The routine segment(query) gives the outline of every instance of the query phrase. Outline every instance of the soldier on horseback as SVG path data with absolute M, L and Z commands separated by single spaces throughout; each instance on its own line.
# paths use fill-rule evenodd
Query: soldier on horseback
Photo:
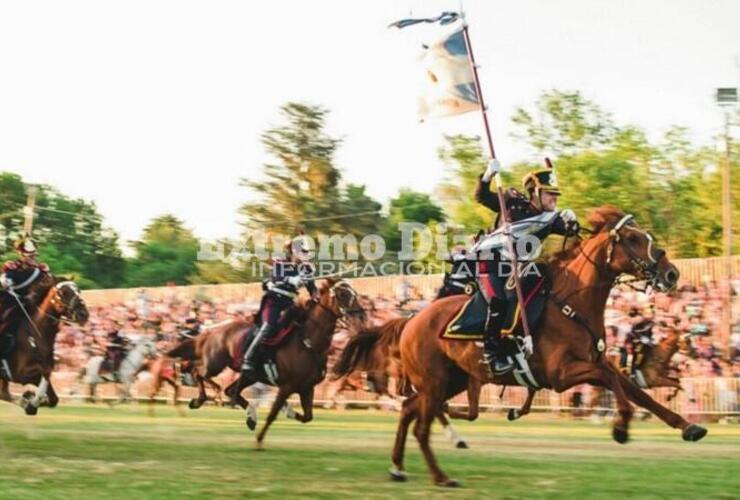
M 640 368 L 649 352 L 650 348 L 655 344 L 653 333 L 654 322 L 649 319 L 643 319 L 633 325 L 630 331 L 625 338 L 625 348 L 622 359 L 623 361 L 622 365 L 626 374 L 631 376 Z
M 33 239 L 27 234 L 13 245 L 19 256 L 17 260 L 6 262 L 3 266 L 0 281 L 0 369 L 6 376 L 9 372 L 6 358 L 12 353 L 15 342 L 15 332 L 24 316 L 20 304 L 32 304 L 35 299 L 29 292 L 29 286 L 38 279 L 49 272 L 49 266 L 37 260 L 37 248 Z
M 301 287 L 305 287 L 311 295 L 312 299 L 316 298 L 317 290 L 313 280 L 314 269 L 309 260 L 309 250 L 302 238 L 297 238 L 287 243 L 284 248 L 285 257 L 273 259 L 271 277 L 262 284 L 265 291 L 258 316 L 259 329 L 253 341 L 245 353 L 241 370 L 241 379 L 253 379 L 256 373 L 256 365 L 255 360 L 262 349 L 262 342 L 272 337 L 278 332 L 279 322 L 283 313 L 292 307 Z
M 112 377 L 116 381 L 119 377 L 119 368 L 125 356 L 128 345 L 128 340 L 120 331 L 120 324 L 112 319 L 109 328 L 106 334 L 106 353 L 103 368 L 109 370 Z
M 511 266 L 502 265 L 507 259 L 502 254 L 505 250 L 505 237 L 499 197 L 491 191 L 490 184 L 493 177 L 501 170 L 497 160 L 493 159 L 479 180 L 475 193 L 475 200 L 498 214 L 494 226 L 497 230 L 492 233 L 476 247 L 479 253 L 478 284 L 489 305 L 488 318 L 486 325 L 484 348 L 484 362 L 488 363 L 495 373 L 504 373 L 512 369 L 514 365 L 508 356 L 511 346 L 507 338 L 501 338 L 501 331 L 508 312 L 508 302 L 506 298 L 506 285 L 512 271 Z M 550 169 L 542 169 L 529 172 L 523 177 L 523 184 L 527 196 L 512 187 L 503 192 L 510 223 L 514 225 L 512 238 L 516 239 L 524 236 L 535 237 L 540 245 L 549 234 L 570 235 L 577 233 L 579 226 L 574 212 L 570 208 L 557 212 L 557 200 L 560 192 L 554 171 Z M 488 254 L 481 257 L 481 248 Z

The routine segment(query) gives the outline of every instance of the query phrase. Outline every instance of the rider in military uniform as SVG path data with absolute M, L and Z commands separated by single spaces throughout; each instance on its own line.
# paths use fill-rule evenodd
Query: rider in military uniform
M 451 265 L 450 272 L 445 272 L 443 284 L 438 293 L 437 298 L 439 298 L 466 293 L 466 288 L 470 283 L 475 281 L 475 265 L 474 260 L 469 259 L 468 252 L 464 245 L 456 245 L 452 252 L 448 261 Z
M 6 262 L 2 268 L 2 275 L 0 275 L 0 355 L 3 368 L 7 368 L 5 357 L 13 350 L 15 338 L 14 334 L 24 316 L 18 303 L 19 299 L 26 304 L 34 303 L 36 299 L 29 294 L 29 286 L 45 274 L 49 273 L 49 266 L 37 260 L 37 247 L 33 240 L 27 234 L 13 245 L 19 255 L 18 259 Z
M 258 353 L 262 348 L 262 342 L 274 336 L 278 330 L 278 322 L 283 312 L 291 308 L 300 288 L 305 286 L 312 298 L 316 298 L 317 291 L 313 278 L 314 269 L 308 259 L 308 250 L 303 239 L 297 238 L 284 246 L 285 258 L 277 258 L 273 260 L 271 278 L 264 283 L 265 293 L 262 300 L 258 321 L 261 322 L 259 330 L 244 356 L 241 371 L 242 378 L 253 379 L 256 371 L 255 362 Z
M 646 357 L 650 348 L 654 345 L 653 332 L 654 322 L 649 319 L 643 319 L 633 325 L 630 331 L 625 338 L 625 343 L 627 358 L 624 364 L 626 373 L 631 375 L 636 370 L 640 368 Z
M 492 367 L 495 373 L 505 373 L 514 367 L 507 356 L 510 346 L 499 334 L 507 314 L 507 305 L 505 286 L 512 271 L 510 266 L 500 265 L 507 259 L 500 253 L 505 250 L 505 236 L 502 232 L 503 221 L 498 195 L 491 190 L 491 181 L 500 171 L 500 166 L 497 160 L 493 159 L 479 180 L 475 193 L 476 200 L 497 214 L 495 225 L 499 230 L 492 233 L 476 246 L 479 255 L 478 284 L 489 305 L 489 316 L 485 333 L 484 352 L 484 361 Z M 569 235 L 577 233 L 579 227 L 574 212 L 568 209 L 557 212 L 557 200 L 560 193 L 555 174 L 551 169 L 543 169 L 530 172 L 523 177 L 523 184 L 526 195 L 513 188 L 508 189 L 503 193 L 510 222 L 515 223 L 514 238 L 535 236 L 540 245 L 549 234 Z M 486 255 L 481 255 L 481 248 L 486 248 Z
M 196 315 L 192 315 L 185 320 L 184 328 L 181 328 L 178 332 L 178 340 L 183 341 L 197 337 L 201 332 L 202 324 Z
M 111 328 L 106 334 L 106 366 L 114 377 L 118 378 L 118 373 L 122 360 L 123 360 L 128 342 L 127 338 L 121 333 L 118 327 L 119 325 L 114 322 Z

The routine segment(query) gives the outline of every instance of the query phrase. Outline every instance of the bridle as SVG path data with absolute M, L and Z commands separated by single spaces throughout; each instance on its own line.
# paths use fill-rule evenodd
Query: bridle
M 639 256 L 627 245 L 622 245 L 623 249 L 628 256 L 633 267 L 649 282 L 654 283 L 657 277 L 657 271 L 658 263 L 663 254 L 662 251 L 657 252 L 658 256 L 654 257 L 654 248 L 653 250 L 654 239 L 650 233 L 641 229 L 634 224 L 634 215 L 628 214 L 623 217 L 609 232 L 610 238 L 606 262 L 608 266 L 612 259 L 615 245 L 622 243 L 622 237 L 619 232 L 624 226 L 629 225 L 629 229 L 637 232 L 645 236 L 648 242 L 647 255 L 648 261 Z
M 334 300 L 339 311 L 339 314 L 331 307 L 324 305 L 321 301 L 317 301 L 316 304 L 329 313 L 336 319 L 342 318 L 348 315 L 359 313 L 364 313 L 364 309 L 359 306 L 359 296 L 349 283 L 343 280 L 340 280 L 329 288 L 329 293 L 332 300 Z M 344 305 L 338 300 L 337 291 L 340 288 L 350 294 L 349 305 Z M 352 304 L 357 305 L 356 307 L 352 307 Z
M 50 299 L 50 304 L 55 310 L 63 312 L 57 317 L 47 312 L 44 312 L 45 315 L 57 321 L 77 322 L 77 310 L 79 305 L 84 305 L 84 301 L 81 296 L 77 286 L 71 279 L 57 283 L 54 287 L 54 296 Z M 60 291 L 65 288 L 70 290 L 74 293 L 69 303 L 65 303 L 62 298 Z M 66 313 L 71 310 L 71 317 Z
M 659 259 L 663 256 L 663 251 L 654 251 L 654 238 L 650 233 L 637 227 L 632 214 L 627 214 L 620 219 L 614 227 L 609 230 L 606 264 L 606 271 L 615 274 L 613 285 L 622 284 L 627 284 L 631 281 L 646 281 L 649 286 L 657 287 Z M 616 245 L 620 245 L 627 255 L 635 271 L 642 276 L 625 281 L 620 278 L 624 274 L 633 274 L 628 272 L 615 272 L 610 267 Z M 625 227 L 644 235 L 648 242 L 647 260 L 636 254 L 624 241 L 624 237 L 620 231 Z M 599 264 L 579 245 L 579 251 L 590 264 L 600 271 L 605 268 Z M 593 234 L 589 229 L 582 228 L 580 230 Z

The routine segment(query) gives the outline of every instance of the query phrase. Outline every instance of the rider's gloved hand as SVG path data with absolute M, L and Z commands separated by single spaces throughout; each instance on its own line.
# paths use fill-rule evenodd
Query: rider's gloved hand
M 496 158 L 494 158 L 489 161 L 487 168 L 482 177 L 483 182 L 490 182 L 494 176 L 500 173 L 501 169 L 500 164 Z
M 566 224 L 574 222 L 578 221 L 575 212 L 571 209 L 565 209 L 560 212 L 560 216 Z
M 7 289 L 11 288 L 14 284 L 12 279 L 5 274 L 0 275 L 0 286 L 2 286 L 2 288 Z

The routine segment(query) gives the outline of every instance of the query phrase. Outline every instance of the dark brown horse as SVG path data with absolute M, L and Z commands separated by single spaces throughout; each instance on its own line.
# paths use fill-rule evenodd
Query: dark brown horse
M 561 392 L 582 383 L 604 386 L 615 393 L 618 411 L 613 427 L 613 438 L 622 444 L 628 440 L 628 427 L 633 414 L 631 401 L 649 410 L 672 427 L 681 429 L 685 440 L 700 440 L 707 430 L 690 422 L 659 404 L 611 365 L 604 357 L 604 310 L 609 293 L 616 278 L 625 272 L 651 280 L 659 288 L 672 288 L 678 279 L 678 271 L 668 260 L 663 251 L 655 247 L 652 237 L 622 212 L 612 207 L 603 207 L 594 211 L 589 219 L 594 229 L 592 236 L 555 257 L 547 267 L 552 280 L 552 291 L 540 324 L 533 333 L 534 353 L 529 359 L 532 375 L 539 387 Z M 418 441 L 435 484 L 446 486 L 458 486 L 439 467 L 430 446 L 430 426 L 446 401 L 466 388 L 471 377 L 484 383 L 493 382 L 503 385 L 519 385 L 513 373 L 494 378 L 481 361 L 481 348 L 473 342 L 441 339 L 440 335 L 465 302 L 466 297 L 450 297 L 433 303 L 408 322 L 401 335 L 400 350 L 403 370 L 417 391 L 404 402 L 392 457 L 392 478 L 406 480 L 403 459 L 408 426 L 415 421 L 414 434 Z
M 149 364 L 149 371 L 152 377 L 149 395 L 150 401 L 149 412 L 152 416 L 154 399 L 166 382 L 173 390 L 173 404 L 178 411 L 182 415 L 179 405 L 179 399 L 182 377 L 184 369 L 191 375 L 200 392 L 199 397 L 191 401 L 190 408 L 198 408 L 209 399 L 219 404 L 223 403 L 221 386 L 209 377 L 205 377 L 200 363 L 200 357 L 196 352 L 198 339 L 206 340 L 213 337 L 213 333 L 219 334 L 225 331 L 224 327 L 235 323 L 229 320 L 220 324 L 201 328 L 201 333 L 198 337 L 187 339 L 181 342 L 174 348 Z M 208 384 L 215 392 L 215 397 L 208 397 L 205 387 Z
M 45 273 L 29 286 L 27 296 L 40 298 L 25 308 L 31 319 L 24 317 L 15 333 L 16 343 L 12 355 L 7 361 L 12 375 L 11 382 L 22 384 L 30 384 L 38 386 L 35 393 L 30 391 L 25 392 L 20 402 L 27 415 L 35 415 L 43 400 L 51 407 L 55 407 L 59 400 L 50 380 L 54 365 L 54 345 L 61 321 L 70 321 L 83 325 L 89 317 L 88 311 L 76 285 L 71 281 Z M 8 381 L 3 381 L 2 399 L 12 401 L 8 388 Z M 19 310 L 18 314 L 24 313 Z
M 365 372 L 368 387 L 372 392 L 393 398 L 408 397 L 414 392 L 402 371 L 400 357 L 399 342 L 402 330 L 410 318 L 399 316 L 380 325 L 362 329 L 349 340 L 333 369 L 333 378 L 348 377 L 357 372 Z M 468 388 L 468 409 L 464 412 L 447 406 L 436 417 L 442 425 L 445 433 L 457 448 L 468 448 L 467 443 L 459 436 L 446 417 L 445 412 L 452 418 L 473 421 L 478 417 L 478 403 L 482 385 L 477 379 L 471 377 Z M 391 394 L 390 379 L 396 379 L 396 392 Z
M 674 355 L 681 349 L 691 353 L 691 335 L 682 333 L 678 328 L 670 327 L 667 331 L 667 335 L 656 345 L 651 347 L 646 354 L 643 362 L 636 372 L 637 376 L 632 377 L 634 382 L 643 389 L 651 388 L 670 387 L 676 390 L 666 399 L 669 401 L 676 397 L 679 391 L 683 390 L 676 368 L 672 366 L 671 361 Z M 595 387 L 591 394 L 590 407 L 592 411 L 598 404 L 605 391 L 604 387 Z M 607 356 L 610 363 L 617 369 L 621 369 L 621 353 L 617 350 L 610 350 Z
M 277 381 L 278 393 L 266 421 L 257 438 L 258 446 L 262 446 L 266 432 L 279 413 L 285 406 L 289 396 L 296 393 L 300 396 L 303 413 L 291 413 L 298 422 L 306 423 L 312 420 L 314 387 L 324 379 L 328 352 L 337 322 L 341 317 L 364 322 L 365 314 L 359 303 L 358 295 L 346 281 L 328 278 L 317 281 L 318 302 L 307 301 L 299 306 L 303 311 L 301 322 L 295 325 L 289 338 L 280 346 L 275 354 L 278 376 Z M 200 357 L 205 377 L 214 376 L 233 363 L 245 331 L 252 326 L 250 322 L 235 322 L 222 330 L 198 337 L 196 351 Z M 241 390 L 257 382 L 273 385 L 270 380 L 261 378 L 240 387 L 238 379 L 224 391 L 247 412 L 246 424 L 252 431 L 257 425 L 256 408 L 241 396 Z M 194 400 L 190 406 L 195 408 L 198 401 Z
M 230 367 L 235 368 L 234 361 L 238 356 L 243 335 L 255 324 L 251 319 L 247 320 L 230 320 L 207 328 L 195 338 L 186 340 L 165 354 L 166 358 L 183 360 L 194 364 L 192 372 L 199 390 L 199 396 L 191 400 L 188 406 L 192 409 L 198 409 L 207 401 L 215 399 L 207 395 L 206 384 L 214 389 L 220 396 L 221 386 L 212 379 Z

